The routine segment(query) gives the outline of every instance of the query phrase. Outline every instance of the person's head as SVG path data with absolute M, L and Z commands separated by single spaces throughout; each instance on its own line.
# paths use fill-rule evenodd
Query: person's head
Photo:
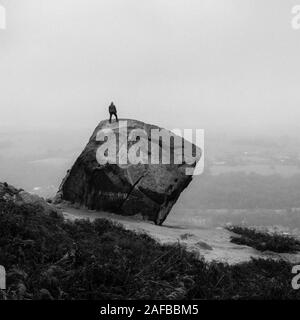
M 110 106 L 111 104 L 111 106 L 115 104 L 112 102 L 111 102 Z

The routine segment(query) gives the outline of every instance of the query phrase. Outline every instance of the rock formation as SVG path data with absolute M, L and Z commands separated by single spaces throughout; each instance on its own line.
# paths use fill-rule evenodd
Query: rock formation
M 23 189 L 18 189 L 4 182 L 5 183 L 0 183 L 0 203 L 1 201 L 8 202 L 12 202 L 16 204 L 17 205 L 23 205 L 27 204 L 39 207 L 46 215 L 51 215 L 63 217 L 62 212 L 54 206 L 48 203 L 47 201 L 40 197 L 36 195 L 34 195 L 24 191 Z
M 201 150 L 194 145 L 180 137 L 164 129 L 135 120 L 122 120 L 111 124 L 107 121 L 102 121 L 94 131 L 87 145 L 72 167 L 68 172 L 62 183 L 56 199 L 64 200 L 84 206 L 90 209 L 103 210 L 129 216 L 140 214 L 145 218 L 161 225 L 169 213 L 172 207 L 179 197 L 181 193 L 188 185 L 192 179 L 192 175 L 187 175 L 187 170 L 193 171 L 201 155 Z M 157 130 L 172 137 L 167 144 L 162 138 L 155 139 L 156 136 L 151 136 L 152 130 Z M 107 148 L 113 150 L 113 142 L 117 142 L 112 156 L 107 153 L 101 154 L 99 147 Z M 182 158 L 185 146 L 190 146 L 192 151 L 191 155 L 186 155 L 181 162 L 177 160 Z M 142 160 L 137 163 L 127 161 L 130 154 L 139 156 Z M 102 139 L 105 134 L 111 134 L 117 139 Z M 106 155 L 110 162 L 105 164 L 100 162 Z M 153 164 L 153 159 L 159 162 Z M 139 145 L 138 149 L 131 149 Z M 168 157 L 168 148 L 171 152 Z M 113 162 L 114 155 L 117 160 Z M 131 151 L 136 150 L 136 153 Z

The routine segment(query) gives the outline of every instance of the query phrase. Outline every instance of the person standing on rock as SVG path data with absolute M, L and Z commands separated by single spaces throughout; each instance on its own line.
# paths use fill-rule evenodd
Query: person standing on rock
M 109 107 L 110 118 L 109 121 L 111 124 L 112 116 L 114 115 L 116 119 L 117 123 L 118 121 L 117 111 L 115 106 L 113 102 L 112 101 Z

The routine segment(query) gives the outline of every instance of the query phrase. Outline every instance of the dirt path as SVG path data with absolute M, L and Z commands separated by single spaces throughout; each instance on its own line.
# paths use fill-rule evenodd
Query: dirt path
M 82 209 L 76 209 L 64 206 L 63 210 L 65 218 L 73 221 L 77 219 L 88 219 L 92 221 L 98 218 L 106 218 L 122 224 L 125 228 L 133 231 L 146 233 L 157 240 L 162 243 L 175 243 L 179 242 L 187 247 L 188 250 L 195 250 L 208 261 L 214 260 L 234 264 L 242 262 L 249 261 L 251 257 L 274 258 L 282 257 L 296 263 L 300 262 L 300 255 L 283 254 L 281 255 L 270 252 L 262 253 L 250 247 L 237 245 L 230 242 L 230 232 L 222 228 L 211 228 L 199 227 L 195 228 L 176 223 L 176 219 L 168 219 L 163 226 L 157 226 L 150 222 L 131 217 L 126 217 L 104 212 L 99 212 Z

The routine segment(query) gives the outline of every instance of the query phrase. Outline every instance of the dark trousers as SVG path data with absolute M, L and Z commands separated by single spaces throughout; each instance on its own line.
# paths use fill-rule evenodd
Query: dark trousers
M 109 122 L 111 123 L 112 117 L 114 115 L 116 119 L 117 123 L 118 121 L 117 113 L 113 112 L 112 113 L 111 111 L 110 116 Z

